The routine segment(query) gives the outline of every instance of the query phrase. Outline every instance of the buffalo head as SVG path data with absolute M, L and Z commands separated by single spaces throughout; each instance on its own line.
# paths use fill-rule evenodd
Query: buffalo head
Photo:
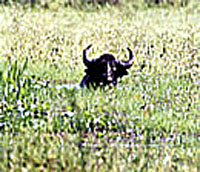
M 128 74 L 127 69 L 128 69 L 132 66 L 134 57 L 132 52 L 130 48 L 126 48 L 129 52 L 129 60 L 127 61 L 120 61 L 116 59 L 115 58 L 112 54 L 104 54 L 99 57 L 99 58 L 92 60 L 88 60 L 86 54 L 88 49 L 93 45 L 89 45 L 86 49 L 83 50 L 83 62 L 87 68 L 85 70 L 86 74 L 80 83 L 81 87 L 88 86 L 86 87 L 92 86 L 94 87 L 99 86 L 103 86 L 112 84 L 115 85 L 117 84 L 117 80 L 123 76 Z

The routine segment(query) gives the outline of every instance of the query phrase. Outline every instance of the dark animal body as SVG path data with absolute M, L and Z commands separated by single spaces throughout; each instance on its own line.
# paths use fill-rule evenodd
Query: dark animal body
M 116 85 L 119 78 L 123 77 L 123 76 L 128 74 L 127 68 L 128 69 L 132 66 L 134 57 L 132 52 L 130 48 L 126 48 L 129 52 L 129 60 L 127 61 L 120 61 L 116 59 L 115 58 L 112 54 L 104 54 L 99 57 L 99 58 L 92 60 L 88 60 L 86 54 L 88 49 L 93 45 L 89 45 L 86 49 L 83 50 L 83 62 L 87 68 L 85 70 L 86 74 L 82 80 L 80 84 L 81 87 L 83 87 L 87 86 L 88 88 L 91 86 L 95 88 L 99 86 L 114 85 Z

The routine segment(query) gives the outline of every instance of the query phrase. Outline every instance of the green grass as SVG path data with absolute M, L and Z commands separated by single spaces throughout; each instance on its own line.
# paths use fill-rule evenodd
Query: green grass
M 71 8 L 60 8 L 56 10 L 34 9 L 24 9 L 20 6 L 0 6 L 0 132 L 0 171 L 126 171 L 198 171 L 199 151 L 200 113 L 200 52 L 199 15 L 200 5 L 192 4 L 185 8 L 135 8 L 129 5 L 129 11 L 124 7 L 115 7 L 107 6 L 101 9 L 88 12 L 84 10 L 75 10 Z M 129 71 L 129 75 L 123 78 L 116 88 L 92 89 L 74 89 L 74 85 L 79 84 L 84 74 L 84 66 L 82 60 L 82 50 L 87 47 L 90 43 L 94 44 L 88 55 L 90 59 L 94 58 L 105 52 L 111 52 L 120 60 L 129 58 L 125 47 L 133 49 L 135 56 L 134 64 Z M 72 88 L 64 88 L 65 84 L 72 85 Z M 145 68 L 140 70 L 144 64 Z

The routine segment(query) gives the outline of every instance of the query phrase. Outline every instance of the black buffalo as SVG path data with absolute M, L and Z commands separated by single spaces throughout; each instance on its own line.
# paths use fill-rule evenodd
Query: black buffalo
M 123 76 L 128 74 L 127 69 L 128 69 L 132 66 L 134 57 L 132 52 L 130 48 L 126 48 L 129 52 L 129 60 L 127 61 L 120 61 L 116 59 L 115 58 L 112 54 L 104 54 L 99 57 L 99 58 L 92 60 L 88 60 L 86 54 L 88 49 L 93 45 L 89 45 L 86 49 L 83 50 L 83 62 L 87 68 L 85 70 L 86 74 L 82 80 L 80 84 L 81 88 L 82 87 L 86 86 L 89 87 L 91 86 L 95 88 L 99 86 L 112 85 L 116 85 L 117 83 L 118 78 L 120 78 Z

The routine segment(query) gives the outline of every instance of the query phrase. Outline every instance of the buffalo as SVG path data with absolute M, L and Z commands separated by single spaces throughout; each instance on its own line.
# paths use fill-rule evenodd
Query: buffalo
M 127 68 L 128 69 L 132 66 L 134 57 L 133 53 L 130 48 L 127 48 L 127 49 L 129 53 L 129 60 L 125 61 L 120 61 L 115 58 L 112 54 L 104 54 L 100 56 L 100 57 L 96 59 L 90 60 L 87 59 L 87 50 L 89 50 L 90 49 L 92 45 L 90 45 L 85 49 L 83 51 L 83 62 L 86 67 L 87 67 L 85 70 L 86 74 L 83 78 L 80 84 L 81 87 L 85 87 L 85 85 L 88 89 L 91 85 L 94 88 L 101 86 L 100 87 L 108 85 L 116 85 L 119 78 L 123 77 L 123 76 L 128 74 Z

